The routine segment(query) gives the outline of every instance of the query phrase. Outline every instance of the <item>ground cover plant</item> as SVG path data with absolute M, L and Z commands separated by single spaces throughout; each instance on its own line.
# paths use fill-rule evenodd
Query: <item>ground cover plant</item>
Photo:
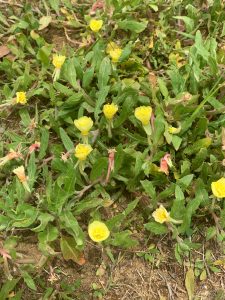
M 198 295 L 196 285 L 224 272 L 225 262 L 224 252 L 225 234 L 225 71 L 225 3 L 221 0 L 195 1 L 185 0 L 161 1 L 137 0 L 121 1 L 117 0 L 95 1 L 44 0 L 40 1 L 0 1 L 0 195 L 1 263 L 2 267 L 0 299 L 95 299 L 225 299 L 222 280 L 219 287 L 212 289 L 213 295 Z M 173 273 L 183 283 L 183 289 L 172 291 L 172 286 L 161 272 L 156 274 L 166 282 L 157 291 L 151 288 L 144 294 L 120 285 L 118 295 L 111 275 L 125 252 L 132 256 L 135 265 L 137 260 L 145 263 L 146 268 L 161 270 L 171 259 L 177 266 Z M 107 275 L 107 283 L 91 278 L 87 286 L 82 287 L 83 277 L 82 272 L 90 262 L 99 267 L 93 271 L 98 279 Z M 68 270 L 75 274 L 71 282 L 59 279 L 68 276 Z M 169 259 L 163 256 L 169 250 Z M 179 276 L 182 267 L 184 274 Z

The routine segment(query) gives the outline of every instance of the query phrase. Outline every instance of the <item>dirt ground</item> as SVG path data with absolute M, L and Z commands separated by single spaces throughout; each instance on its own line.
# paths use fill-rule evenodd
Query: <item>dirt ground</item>
M 63 281 L 72 286 L 78 281 L 81 283 L 74 293 L 74 300 L 104 299 L 105 300 L 126 300 L 130 299 L 147 300 L 189 300 L 185 286 L 185 276 L 187 269 L 185 265 L 181 266 L 174 259 L 174 253 L 171 253 L 171 249 L 162 247 L 159 254 L 155 256 L 155 260 L 151 263 L 136 255 L 142 251 L 121 251 L 113 252 L 114 262 L 111 261 L 106 253 L 106 249 L 102 250 L 99 246 L 89 243 L 85 255 L 86 263 L 82 266 L 77 265 L 71 261 L 66 261 L 62 258 L 60 253 L 54 258 L 46 263 L 44 267 L 41 275 L 47 287 L 53 287 L 54 290 L 60 290 L 60 283 Z M 224 275 L 225 271 L 221 270 L 221 272 L 215 274 L 211 272 L 209 277 L 203 281 L 196 279 L 195 286 L 195 300 L 221 300 L 225 299 L 225 279 Z M 26 258 L 32 260 L 36 263 L 40 262 L 41 254 L 35 244 L 23 243 L 19 243 L 17 250 L 18 252 L 24 254 Z M 37 292 L 30 291 L 24 286 L 26 291 L 24 300 L 39 300 L 41 295 L 44 291 L 40 288 Z M 96 297 L 99 293 L 103 298 Z M 53 300 L 59 298 L 49 298 Z

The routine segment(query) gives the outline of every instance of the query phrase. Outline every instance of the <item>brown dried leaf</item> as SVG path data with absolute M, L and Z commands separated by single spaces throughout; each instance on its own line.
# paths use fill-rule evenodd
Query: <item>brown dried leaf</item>
M 9 48 L 5 45 L 1 45 L 3 46 L 0 46 L 0 58 L 1 58 L 9 54 L 10 52 Z

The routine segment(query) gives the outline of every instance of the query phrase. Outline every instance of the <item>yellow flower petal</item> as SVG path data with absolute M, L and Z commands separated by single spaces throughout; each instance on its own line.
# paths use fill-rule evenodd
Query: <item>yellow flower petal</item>
M 161 224 L 165 222 L 169 222 L 170 220 L 170 215 L 164 207 L 163 205 L 159 205 L 161 206 L 153 212 L 152 215 L 156 222 L 161 223 Z
M 66 58 L 67 57 L 62 55 L 56 54 L 53 55 L 53 60 L 52 62 L 55 68 L 57 69 L 61 69 L 61 68 L 65 61 Z
M 122 49 L 114 42 L 110 42 L 110 44 L 109 42 L 106 49 L 106 53 L 111 57 L 113 63 L 114 62 L 118 62 L 122 53 Z
M 181 131 L 181 127 L 175 128 L 177 127 L 169 126 L 168 128 L 168 132 L 171 134 L 177 134 Z
M 152 108 L 149 106 L 140 106 L 135 109 L 135 116 L 138 120 L 142 122 L 142 125 L 145 126 L 149 124 L 152 112 Z
M 110 233 L 110 232 L 105 223 L 98 221 L 93 221 L 88 227 L 88 233 L 91 239 L 95 242 L 101 242 L 105 240 L 109 237 Z
M 89 24 L 90 27 L 93 32 L 97 32 L 102 28 L 103 22 L 104 21 L 100 20 L 92 19 Z
M 212 182 L 211 185 L 212 191 L 215 197 L 220 198 L 225 198 L 225 179 L 223 176 L 222 178 L 215 182 Z
M 16 103 L 25 104 L 27 103 L 26 93 L 22 91 L 21 92 L 17 92 L 16 95 Z
M 103 112 L 106 118 L 109 120 L 113 119 L 114 116 L 118 110 L 118 106 L 116 104 L 112 103 L 113 104 L 105 104 L 103 107 Z
M 84 116 L 74 121 L 74 124 L 78 130 L 80 130 L 82 135 L 88 135 L 89 132 L 93 125 L 93 122 L 91 118 L 89 117 Z
M 90 154 L 93 149 L 89 144 L 78 144 L 75 149 L 75 153 L 74 154 L 76 158 L 77 158 L 81 161 L 86 160 L 87 156 Z

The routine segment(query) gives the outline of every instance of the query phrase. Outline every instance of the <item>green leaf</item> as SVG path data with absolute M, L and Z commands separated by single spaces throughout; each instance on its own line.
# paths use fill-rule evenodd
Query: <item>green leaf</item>
M 152 183 L 151 181 L 147 180 L 142 180 L 144 181 L 140 181 L 142 186 L 147 194 L 148 194 L 150 198 L 154 201 L 156 200 L 156 193 L 155 188 Z
M 40 213 L 40 214 L 37 219 L 40 223 L 37 227 L 33 228 L 32 231 L 37 232 L 39 232 L 45 230 L 45 229 L 49 222 L 52 222 L 54 219 L 55 218 L 51 215 L 47 213 Z
M 67 230 L 69 234 L 73 235 L 74 238 L 76 242 L 77 247 L 83 248 L 84 244 L 84 235 L 83 230 L 82 230 L 73 214 L 69 211 L 64 211 L 60 214 L 59 218 L 61 222 L 62 227 Z
M 111 242 L 110 243 L 114 246 L 125 248 L 129 248 L 134 247 L 138 245 L 138 241 L 135 240 L 131 238 L 131 232 L 128 230 L 120 232 L 114 234 L 114 236 Z
M 179 149 L 182 142 L 182 138 L 180 138 L 180 137 L 176 135 L 172 135 L 172 143 L 176 151 Z
M 131 20 L 124 20 L 119 22 L 118 21 L 118 26 L 119 28 L 124 30 L 128 30 L 135 33 L 140 33 L 146 29 L 148 22 L 148 21 L 139 22 Z
M 195 279 L 194 272 L 192 268 L 190 268 L 187 272 L 185 278 L 185 286 L 188 293 L 189 300 L 193 300 L 194 298 L 195 283 Z
M 74 145 L 73 143 L 66 132 L 62 127 L 60 127 L 59 132 L 60 132 L 60 136 L 64 146 L 65 147 L 67 151 L 72 151 L 70 150 L 74 149 Z
M 33 153 L 35 152 L 31 153 L 29 161 L 27 171 L 28 169 L 28 180 L 29 178 L 28 182 L 30 187 L 32 188 L 35 182 L 36 178 L 36 173 L 37 167 L 35 163 L 35 153 Z
M 53 85 L 56 90 L 61 93 L 67 96 L 72 96 L 74 93 L 75 92 L 71 89 L 60 83 L 56 81 Z
M 72 59 L 67 59 L 63 66 L 63 75 L 66 80 L 70 83 L 75 90 L 79 89 L 78 88 L 77 82 L 76 79 L 76 70 L 74 60 L 77 58 L 70 58 Z
M 184 149 L 184 153 L 188 155 L 193 155 L 191 154 L 196 153 L 202 148 L 207 148 L 211 145 L 212 141 L 212 139 L 208 137 L 202 139 L 200 139 L 195 142 L 193 142 L 195 143 L 189 146 Z
M 159 235 L 166 234 L 168 231 L 167 227 L 164 225 L 153 221 L 148 223 L 147 223 L 144 225 L 145 229 L 151 232 L 156 235 Z
M 83 265 L 85 262 L 84 258 L 83 253 L 76 248 L 77 245 L 74 239 L 71 237 L 62 236 L 60 240 L 60 246 L 63 256 L 65 260 L 72 260 L 79 265 Z
M 90 88 L 90 85 L 93 79 L 94 75 L 95 67 L 93 66 L 89 68 L 84 72 L 83 76 L 82 85 L 83 88 Z
M 44 66 L 48 66 L 50 62 L 50 57 L 52 49 L 53 46 L 51 45 L 46 45 L 42 47 L 38 50 L 37 56 L 37 60 L 38 58 L 42 63 Z
M 57 12 L 59 11 L 60 0 L 48 0 L 51 7 L 53 9 Z
M 202 41 L 202 36 L 200 31 L 199 29 L 196 33 L 195 39 L 195 43 L 194 46 L 196 47 L 197 51 L 198 54 L 202 56 L 202 58 L 206 60 L 207 61 L 209 56 L 209 52 L 205 49 L 203 39 Z
M 168 90 L 166 86 L 166 84 L 162 78 L 158 77 L 158 79 L 157 79 L 160 91 L 164 97 L 166 101 L 168 98 L 169 94 Z
M 90 180 L 93 181 L 97 179 L 104 174 L 105 178 L 106 176 L 108 164 L 108 159 L 104 157 L 102 157 L 96 161 L 92 167 L 90 175 Z
M 31 276 L 27 271 L 21 271 L 21 276 L 23 277 L 24 281 L 29 288 L 35 291 L 37 290 L 37 288 L 34 281 Z
M 0 298 L 1 300 L 5 300 L 8 299 L 9 294 L 13 291 L 18 282 L 19 282 L 20 278 L 16 278 L 18 279 L 7 280 L 4 284 L 2 284 L 0 292 Z
M 188 33 L 191 33 L 193 31 L 195 24 L 194 20 L 189 17 L 185 16 L 175 16 L 172 18 L 184 21 L 186 28 Z
M 74 205 L 74 214 L 78 216 L 84 212 L 90 209 L 100 206 L 102 206 L 104 200 L 101 198 L 90 197 L 80 201 Z
M 98 116 L 101 112 L 102 110 L 102 106 L 104 103 L 107 96 L 109 92 L 110 88 L 109 86 L 105 86 L 103 87 L 102 87 L 100 91 L 96 94 L 98 98 L 96 102 L 94 113 L 94 115 L 97 122 L 98 120 Z
M 217 231 L 216 233 L 216 227 L 214 226 L 210 226 L 212 227 L 207 228 L 206 235 L 206 241 L 210 240 L 211 239 L 215 236 L 216 236 Z
M 153 139 L 153 144 L 156 146 L 163 135 L 165 127 L 165 122 L 163 116 L 160 114 L 158 114 L 155 119 L 154 124 L 155 129 L 154 130 L 152 135 Z
M 40 145 L 40 149 L 38 158 L 41 159 L 43 159 L 46 154 L 47 148 L 48 150 L 49 134 L 49 130 L 44 127 L 42 127 L 40 131 L 41 135 Z
M 102 61 L 99 68 L 98 79 L 98 86 L 100 90 L 106 86 L 109 80 L 109 76 L 111 75 L 111 62 L 109 58 L 107 57 L 105 57 Z
M 188 174 L 190 175 L 187 175 L 183 177 L 182 178 L 177 180 L 177 184 L 184 189 L 185 189 L 189 186 L 192 181 L 194 176 L 193 174 Z

